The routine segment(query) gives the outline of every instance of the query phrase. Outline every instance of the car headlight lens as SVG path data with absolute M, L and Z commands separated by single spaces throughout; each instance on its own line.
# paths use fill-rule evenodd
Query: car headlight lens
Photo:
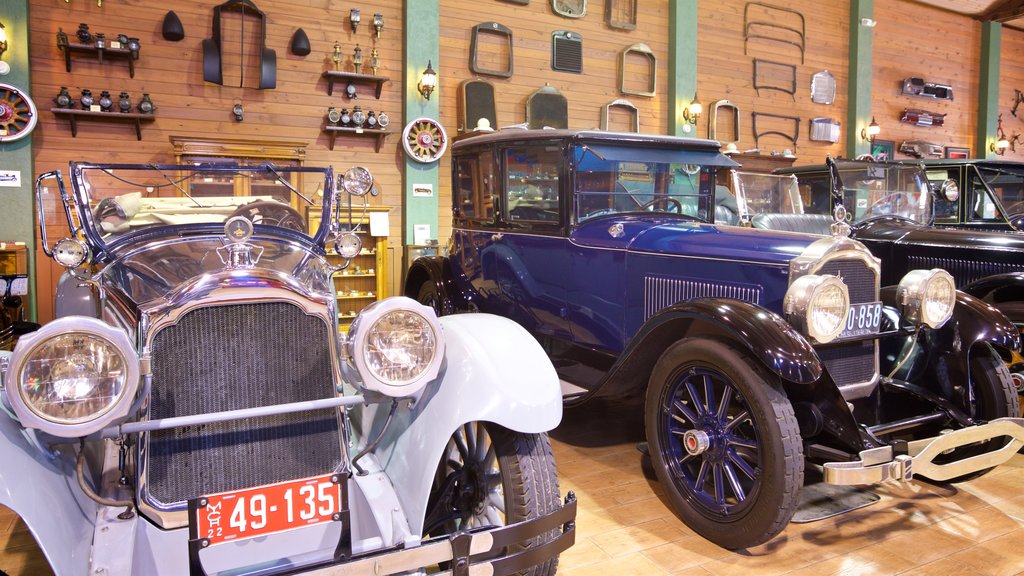
M 949 273 L 941 269 L 914 270 L 906 274 L 901 280 L 897 289 L 897 303 L 904 318 L 909 322 L 926 325 L 933 329 L 941 327 L 951 317 L 956 300 L 956 290 L 954 280 Z
M 124 332 L 93 318 L 69 317 L 51 323 L 18 342 L 12 359 L 8 383 L 10 403 L 23 425 L 63 437 L 80 437 L 96 432 L 126 414 L 137 389 L 139 375 L 138 358 Z
M 400 397 L 414 395 L 428 382 L 436 378 L 444 352 L 443 338 L 439 324 L 433 310 L 408 298 L 397 297 L 376 302 L 363 309 L 353 323 L 349 331 L 350 357 L 361 375 L 364 388 L 391 396 Z
M 362 244 L 361 240 L 357 234 L 350 232 L 346 232 L 339 235 L 335 240 L 335 250 L 338 254 L 347 259 L 351 259 L 358 255 L 362 248 Z
M 784 310 L 787 316 L 803 333 L 819 343 L 827 343 L 838 337 L 846 326 L 850 305 L 847 285 L 834 275 L 805 275 L 793 282 L 786 294 L 784 301 Z
M 373 178 L 369 170 L 363 167 L 358 166 L 350 169 L 346 172 L 343 178 L 342 185 L 346 192 L 355 196 L 363 196 L 369 192 L 373 185 Z

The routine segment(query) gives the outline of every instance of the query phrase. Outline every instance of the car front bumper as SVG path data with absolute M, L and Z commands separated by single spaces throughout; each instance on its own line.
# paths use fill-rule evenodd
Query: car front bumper
M 1024 444 L 1024 418 L 1000 418 L 984 424 L 959 429 L 934 437 L 912 441 L 905 444 L 905 451 L 894 446 L 887 446 L 860 451 L 860 460 L 849 462 L 832 462 L 824 464 L 824 481 L 829 484 L 848 485 L 872 484 L 887 480 L 910 481 L 915 474 L 937 481 L 947 480 L 1000 465 L 1010 459 Z M 953 449 L 1000 437 L 1007 437 L 1011 440 L 1000 449 L 950 462 L 937 463 L 935 458 Z

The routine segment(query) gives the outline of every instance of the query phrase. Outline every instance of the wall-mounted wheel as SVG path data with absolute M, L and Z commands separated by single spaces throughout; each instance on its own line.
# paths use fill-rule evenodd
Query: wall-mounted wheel
M 677 515 L 698 534 L 729 550 L 752 547 L 770 540 L 786 526 L 795 511 L 803 481 L 804 463 L 802 441 L 794 412 L 777 379 L 756 362 L 732 346 L 712 340 L 686 339 L 673 344 L 662 354 L 651 375 L 646 396 L 646 432 L 655 471 Z
M 0 83 L 0 143 L 12 142 L 28 136 L 36 126 L 38 119 L 37 109 L 34 103 L 26 93 L 11 85 Z
M 404 150 L 413 160 L 423 163 L 429 163 L 434 162 L 441 158 L 448 148 L 448 139 L 444 127 L 437 121 L 426 117 L 422 117 L 411 121 L 404 129 L 402 141 Z

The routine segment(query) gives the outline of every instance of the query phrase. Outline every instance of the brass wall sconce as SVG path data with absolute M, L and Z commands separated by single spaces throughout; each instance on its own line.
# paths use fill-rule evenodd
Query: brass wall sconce
M 862 139 L 872 144 L 876 137 L 880 132 L 880 127 L 876 121 L 875 117 L 873 117 L 869 125 L 861 130 L 861 135 Z
M 688 123 L 695 126 L 703 111 L 702 103 L 698 100 L 696 92 L 689 105 L 683 110 L 683 119 Z
M 331 59 L 334 65 L 335 70 L 339 72 L 342 59 L 341 45 L 337 40 L 334 44 Z
M 373 75 L 377 75 L 379 67 L 379 56 L 378 52 L 376 48 L 372 48 L 369 62 L 371 69 Z
M 437 73 L 432 67 L 432 62 L 428 60 L 428 66 L 423 72 L 417 86 L 417 90 L 423 97 L 425 99 L 429 101 L 432 93 L 436 87 L 437 83 Z
M 375 31 L 375 35 L 378 40 L 380 38 L 381 32 L 384 26 L 384 18 L 382 13 L 375 13 L 373 17 L 373 24 Z
M 1007 149 L 1011 147 L 1011 142 L 1006 136 L 1002 126 L 1002 116 L 1001 112 L 998 116 L 997 125 L 997 140 L 989 144 L 989 150 L 998 155 L 1003 155 Z
M 362 50 L 358 43 L 354 50 L 353 57 L 354 72 L 357 74 L 361 73 L 361 67 L 363 62 L 362 57 Z
M 360 9 L 356 8 L 352 8 L 350 11 L 350 18 L 349 16 L 351 30 L 354 35 L 357 31 L 358 26 L 361 20 Z

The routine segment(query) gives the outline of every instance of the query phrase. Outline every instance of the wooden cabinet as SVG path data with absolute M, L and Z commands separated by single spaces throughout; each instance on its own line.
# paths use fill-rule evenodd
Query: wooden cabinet
M 255 165 L 269 162 L 282 167 L 302 166 L 305 159 L 305 150 L 307 143 L 271 140 L 213 138 L 194 138 L 171 136 L 176 162 L 180 164 L 208 164 L 212 165 L 234 163 L 245 165 Z M 195 197 L 228 196 L 269 196 L 298 208 L 298 200 L 290 190 L 277 181 L 276 176 L 270 173 L 258 174 L 251 178 L 223 172 L 211 172 L 192 180 L 189 185 L 188 195 Z M 299 190 L 303 190 L 300 173 L 287 173 L 292 186 Z
M 347 268 L 334 274 L 334 287 L 338 305 L 340 330 L 346 332 L 359 311 L 371 303 L 388 296 L 388 236 L 371 236 L 369 232 L 369 214 L 390 212 L 390 207 L 373 206 L 366 209 L 365 216 L 362 207 L 353 207 L 352 225 L 362 242 L 362 249 L 359 255 L 354 257 Z M 315 230 L 320 224 L 320 210 L 310 210 L 308 217 L 311 230 Z M 340 265 L 344 260 L 334 252 L 333 245 L 329 239 L 328 248 L 328 260 L 335 265 Z M 342 207 L 343 220 L 342 229 L 350 229 L 347 217 L 348 208 Z

